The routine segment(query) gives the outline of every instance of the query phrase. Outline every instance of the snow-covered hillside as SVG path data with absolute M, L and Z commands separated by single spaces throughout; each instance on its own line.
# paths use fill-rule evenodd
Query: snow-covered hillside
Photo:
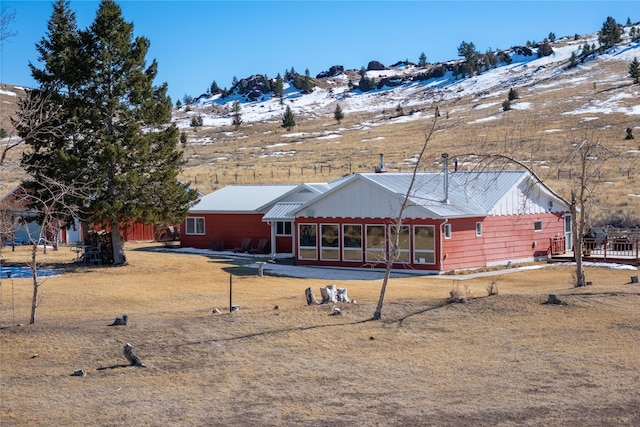
M 406 111 L 415 110 L 416 114 L 404 115 L 396 119 L 401 121 L 422 119 L 420 111 L 427 106 L 468 96 L 472 96 L 479 104 L 475 108 L 500 109 L 500 103 L 494 101 L 483 105 L 481 100 L 491 98 L 512 88 L 523 88 L 535 86 L 535 90 L 549 92 L 589 80 L 615 79 L 621 81 L 629 80 L 628 71 L 617 75 L 599 76 L 603 63 L 617 62 L 624 65 L 630 63 L 634 57 L 640 57 L 640 41 L 631 42 L 628 36 L 629 28 L 625 28 L 625 42 L 614 47 L 603 54 L 591 56 L 574 68 L 567 67 L 573 52 L 579 55 L 584 44 L 597 44 L 597 33 L 576 40 L 569 38 L 558 40 L 553 44 L 553 54 L 538 59 L 535 50 L 532 56 L 519 55 L 510 50 L 511 64 L 500 63 L 497 67 L 470 78 L 463 78 L 448 71 L 443 77 L 365 92 L 349 89 L 349 78 L 357 84 L 359 77 L 353 70 L 350 78 L 345 74 L 323 80 L 323 88 L 316 87 L 311 94 L 302 94 L 290 85 L 285 83 L 284 106 L 275 98 L 254 102 L 245 102 L 241 96 L 230 96 L 221 100 L 219 95 L 200 99 L 187 113 L 184 108 L 174 113 L 174 120 L 180 128 L 190 127 L 191 116 L 202 116 L 204 126 L 231 126 L 231 104 L 236 100 L 240 100 L 243 123 L 276 121 L 281 119 L 285 106 L 289 106 L 296 116 L 303 118 L 331 116 L 338 103 L 344 113 L 395 111 L 399 105 Z M 640 115 L 640 103 L 631 104 L 619 102 L 625 98 L 640 99 L 640 87 L 625 88 L 624 93 L 613 92 L 610 97 L 593 102 L 586 97 L 581 106 L 564 113 L 575 114 L 590 112 L 620 112 L 630 115 Z M 422 68 L 415 66 L 403 66 L 379 71 L 367 71 L 367 77 L 378 80 L 383 77 L 408 76 L 424 72 Z M 514 105 L 513 109 L 524 109 L 532 107 L 525 102 Z

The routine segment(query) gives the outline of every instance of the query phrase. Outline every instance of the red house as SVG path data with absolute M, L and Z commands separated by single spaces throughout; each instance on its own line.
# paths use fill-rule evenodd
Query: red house
M 229 186 L 210 194 L 191 210 L 183 226 L 182 246 L 233 250 L 241 245 L 243 238 L 270 239 L 270 254 L 291 254 L 298 265 L 383 268 L 390 253 L 391 241 L 398 227 L 398 256 L 394 268 L 438 272 L 537 260 L 549 257 L 557 244 L 570 245 L 571 221 L 568 202 L 525 171 L 496 171 L 418 173 L 399 227 L 397 222 L 399 211 L 412 178 L 412 173 L 357 173 L 326 184 L 302 184 L 298 186 Z
M 394 267 L 400 269 L 426 270 L 435 272 L 530 261 L 550 257 L 553 242 L 570 242 L 571 219 L 568 202 L 524 171 L 484 171 L 482 172 L 418 173 L 400 227 L 397 258 Z M 277 203 L 264 219 L 274 222 L 281 218 L 294 220 L 294 254 L 297 265 L 352 267 L 384 267 L 389 256 L 392 239 L 398 226 L 398 214 L 412 177 L 411 173 L 357 173 L 328 184 L 331 188 L 307 203 L 298 205 Z
M 283 202 L 297 203 L 297 206 L 316 197 L 328 188 L 327 184 L 302 184 L 298 185 L 230 185 L 205 196 L 191 208 L 181 227 L 181 246 L 217 250 L 231 250 L 242 247 L 243 240 L 250 239 L 252 248 L 261 240 L 267 240 L 267 246 L 261 250 L 266 253 L 293 253 L 293 222 L 279 221 L 272 224 L 263 221 L 264 216 L 276 203 Z

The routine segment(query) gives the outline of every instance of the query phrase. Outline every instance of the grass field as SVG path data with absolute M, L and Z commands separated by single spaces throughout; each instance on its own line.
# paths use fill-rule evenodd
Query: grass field
M 637 271 L 587 268 L 587 279 L 594 285 L 580 289 L 571 287 L 573 270 L 568 266 L 554 266 L 487 277 L 444 276 L 391 279 L 381 322 L 370 321 L 378 298 L 380 280 L 333 281 L 264 276 L 234 260 L 199 255 L 153 251 L 153 245 L 127 244 L 127 267 L 88 267 L 72 265 L 73 253 L 64 247 L 38 256 L 44 263 L 62 268 L 63 274 L 43 282 L 36 324 L 28 325 L 31 291 L 29 279 L 2 279 L 0 286 L 0 426 L 172 425 L 199 426 L 207 425 L 404 426 L 416 425 L 567 426 L 640 425 L 640 286 L 628 282 Z M 311 286 L 316 296 L 327 283 L 345 287 L 357 304 L 339 304 L 343 315 L 330 315 L 333 305 L 307 306 L 303 290 Z M 126 362 L 121 349 L 127 341 L 148 368 L 112 367 Z M 468 304 L 447 304 L 448 293 L 456 283 L 473 297 Z M 5 264 L 22 265 L 28 256 L 26 247 L 2 253 Z M 123 313 L 129 314 L 128 326 L 106 326 Z M 233 279 L 233 302 L 240 310 L 229 314 L 229 279 Z M 543 305 L 550 293 L 556 294 L 566 306 Z M 488 297 L 486 287 L 495 280 L 499 295 Z M 85 369 L 86 377 L 70 376 L 76 369 Z

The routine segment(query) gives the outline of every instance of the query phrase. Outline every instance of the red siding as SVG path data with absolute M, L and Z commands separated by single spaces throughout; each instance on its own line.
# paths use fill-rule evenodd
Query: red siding
M 552 238 L 564 234 L 563 212 L 541 214 L 453 219 L 448 221 L 452 228 L 452 239 L 443 239 L 442 220 L 420 219 L 406 221 L 404 225 L 433 225 L 435 229 L 435 264 L 396 264 L 395 268 L 408 268 L 418 270 L 450 270 L 481 267 L 513 261 L 531 260 L 549 255 Z M 383 268 L 383 264 L 373 265 L 365 262 L 364 244 L 365 225 L 384 224 L 388 226 L 392 220 L 340 218 L 297 218 L 294 228 L 296 234 L 294 254 L 297 265 L 314 265 L 344 267 L 370 267 Z M 321 224 L 339 224 L 342 231 L 342 224 L 360 224 L 363 228 L 363 262 L 353 262 L 342 260 L 342 239 L 340 239 L 340 260 L 332 261 L 320 261 L 320 236 L 317 240 L 318 260 L 298 260 L 297 247 L 297 232 L 299 223 L 317 224 L 319 234 Z M 482 222 L 482 236 L 476 236 L 476 222 Z M 536 232 L 533 225 L 537 221 L 543 221 L 542 231 Z M 411 240 L 411 259 L 413 259 L 413 240 Z M 440 250 L 442 243 L 442 254 Z
M 121 225 L 122 234 L 125 241 L 155 241 L 155 227 L 151 225 L 147 225 L 140 223 L 127 223 Z
M 206 249 L 225 250 L 233 249 L 240 246 L 244 238 L 251 238 L 253 246 L 257 243 L 259 239 L 266 239 L 270 240 L 271 232 L 270 226 L 262 221 L 263 214 L 190 214 L 189 217 L 205 217 L 205 235 L 190 235 L 186 233 L 186 225 L 183 221 L 181 228 L 181 246 Z
M 552 238 L 563 235 L 563 213 L 548 213 L 513 216 L 497 216 L 493 217 L 449 220 L 452 230 L 452 239 L 443 239 L 443 270 L 450 270 L 485 266 L 498 263 L 504 263 L 510 260 L 523 260 L 544 257 L 549 254 Z M 483 232 L 481 237 L 476 236 L 475 222 L 482 222 Z M 535 221 L 543 221 L 542 231 L 538 232 L 533 231 Z

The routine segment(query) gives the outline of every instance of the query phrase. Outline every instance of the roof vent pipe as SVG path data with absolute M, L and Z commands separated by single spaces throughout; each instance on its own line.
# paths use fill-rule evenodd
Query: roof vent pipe
M 444 202 L 445 204 L 449 204 L 449 193 L 448 172 L 448 161 L 449 155 L 448 153 L 444 153 L 443 152 L 442 157 L 444 160 Z
M 387 172 L 387 171 L 384 165 L 384 155 L 382 152 L 380 155 L 380 163 L 379 167 L 376 167 L 375 170 L 376 173 L 383 173 Z

